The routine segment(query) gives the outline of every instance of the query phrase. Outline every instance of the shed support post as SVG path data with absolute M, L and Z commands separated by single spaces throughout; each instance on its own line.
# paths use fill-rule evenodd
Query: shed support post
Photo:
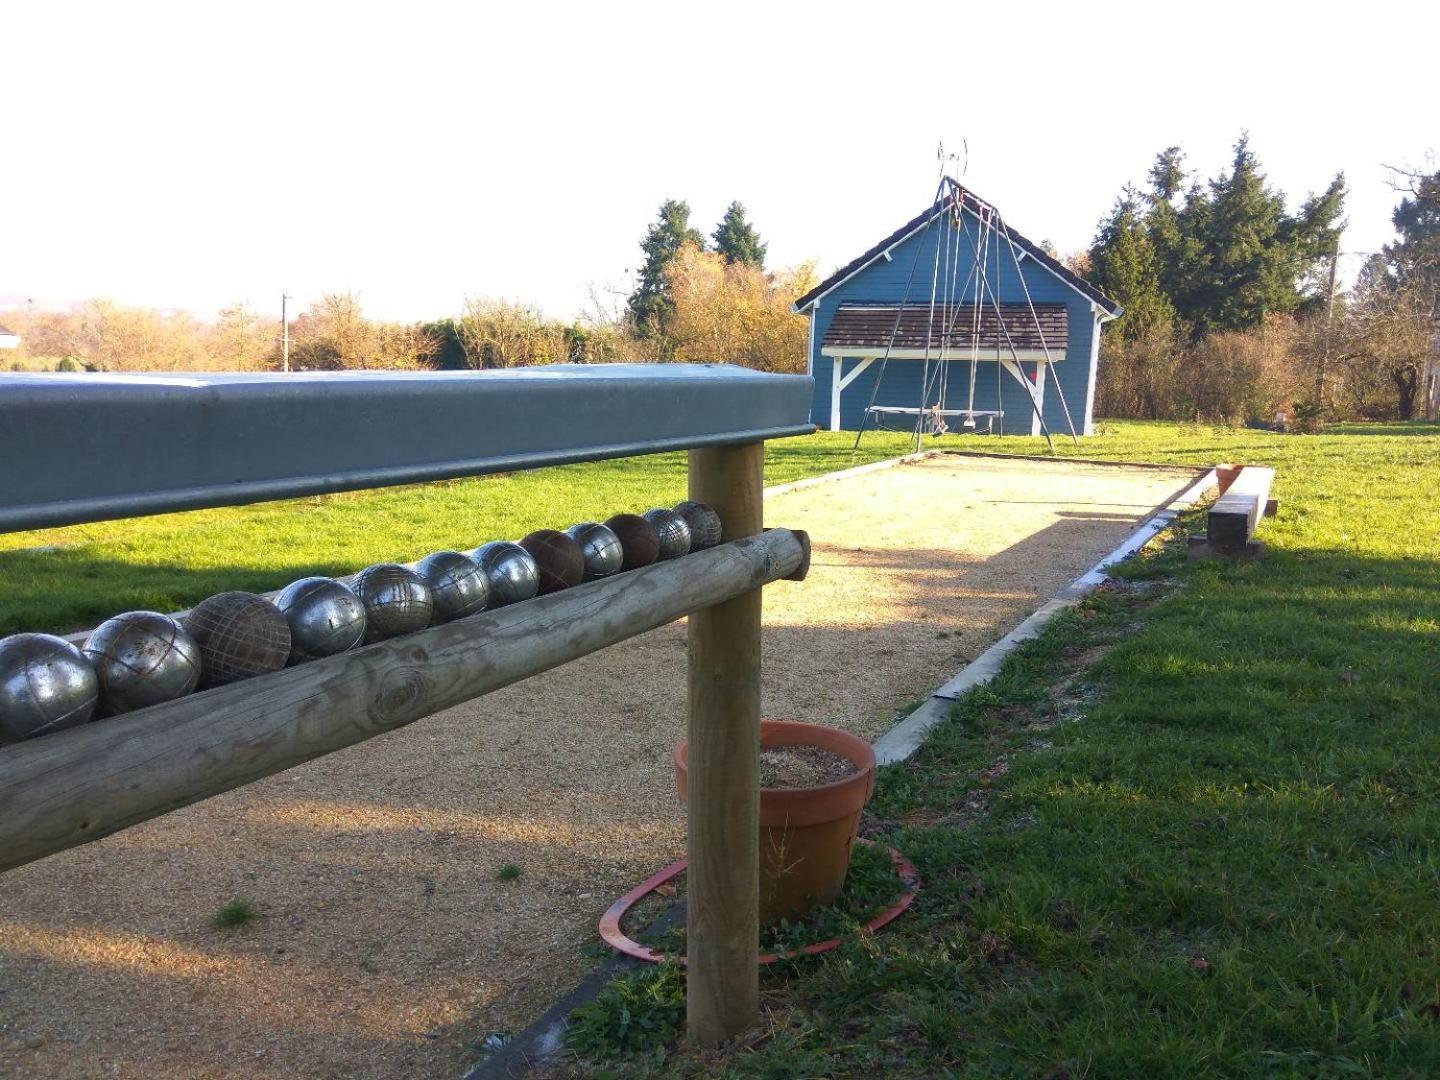
M 830 431 L 841 431 L 841 398 L 843 387 L 842 379 L 843 357 L 837 355 L 832 357 L 832 377 Z
M 690 1038 L 707 1047 L 732 1038 L 758 1022 L 759 767 L 761 590 L 756 590 L 692 614 L 688 622 L 688 749 L 687 1024 Z M 725 542 L 758 533 L 762 529 L 763 442 L 689 450 L 689 498 L 710 504 L 722 519 Z

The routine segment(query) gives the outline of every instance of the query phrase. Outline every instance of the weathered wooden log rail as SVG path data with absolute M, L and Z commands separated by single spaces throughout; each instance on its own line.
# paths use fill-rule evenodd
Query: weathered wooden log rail
M 342 654 L 0 749 L 0 871 L 83 843 L 383 733 L 663 625 L 698 610 L 750 593 L 769 582 L 802 572 L 809 558 L 805 534 L 778 529 L 687 556 Z

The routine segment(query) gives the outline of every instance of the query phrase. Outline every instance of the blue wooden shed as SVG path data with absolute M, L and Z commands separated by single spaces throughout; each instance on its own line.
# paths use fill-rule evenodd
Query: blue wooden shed
M 927 431 L 943 414 L 951 430 L 975 428 L 1011 434 L 1092 433 L 1101 325 L 1122 313 L 1120 306 L 1025 236 L 1007 227 L 996 208 L 947 178 L 932 205 L 794 302 L 794 311 L 810 316 L 808 370 L 815 382 L 810 420 L 823 428 L 846 431 L 879 425 L 914 427 L 921 414 Z

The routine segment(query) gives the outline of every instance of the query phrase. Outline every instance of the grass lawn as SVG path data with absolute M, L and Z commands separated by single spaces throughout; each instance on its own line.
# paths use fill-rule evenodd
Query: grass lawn
M 853 1076 L 1431 1076 L 1440 1074 L 1440 697 L 1440 426 L 1370 427 L 1310 438 L 1151 424 L 1115 424 L 1071 453 L 1089 457 L 1199 463 L 1252 462 L 1276 465 L 1280 517 L 1261 526 L 1268 554 L 1255 564 L 1185 563 L 1181 537 L 1125 567 L 1123 577 L 1012 657 L 997 681 L 968 695 L 915 761 L 884 773 L 865 830 L 911 855 L 926 883 L 911 913 L 880 936 L 764 976 L 766 1030 L 730 1053 L 703 1055 L 671 1043 L 618 1053 L 614 1032 L 645 1027 L 646 1009 L 674 1035 L 679 975 L 667 969 L 636 974 L 586 1012 L 577 1035 L 588 1062 L 618 1076 L 700 1072 L 772 1077 Z M 984 450 L 1034 452 L 1030 440 L 975 440 Z
M 378 561 L 409 561 L 441 548 L 471 549 L 490 539 L 519 537 L 538 527 L 556 527 L 677 502 L 686 496 L 685 454 L 672 453 L 473 479 L 153 517 L 0 536 L 0 636 L 24 630 L 62 632 L 90 627 L 114 614 L 131 609 L 178 610 L 223 590 L 269 591 L 304 575 L 349 573 Z M 773 485 L 848 467 L 854 434 L 829 434 L 775 441 L 767 445 L 766 481 Z M 883 433 L 866 437 L 857 465 L 907 452 L 909 437 Z

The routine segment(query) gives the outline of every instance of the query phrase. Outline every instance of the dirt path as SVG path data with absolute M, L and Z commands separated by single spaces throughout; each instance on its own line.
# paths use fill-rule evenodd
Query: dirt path
M 456 1077 L 476 1054 L 470 1045 L 490 1031 L 520 1027 L 584 972 L 598 915 L 618 893 L 682 852 L 684 831 L 668 757 L 684 729 L 684 627 L 672 625 L 390 735 L 0 877 L 0 1075 L 19 1077 Z M 765 715 L 839 724 L 873 739 L 906 709 L 1121 541 L 1141 518 L 1188 485 L 1191 473 L 951 456 L 782 493 L 767 501 L 767 523 L 807 529 L 816 543 L 810 578 L 766 589 Z M 237 931 L 212 930 L 209 917 L 236 896 L 252 901 L 260 917 Z M 495 879 L 506 862 L 523 868 L 516 882 Z

